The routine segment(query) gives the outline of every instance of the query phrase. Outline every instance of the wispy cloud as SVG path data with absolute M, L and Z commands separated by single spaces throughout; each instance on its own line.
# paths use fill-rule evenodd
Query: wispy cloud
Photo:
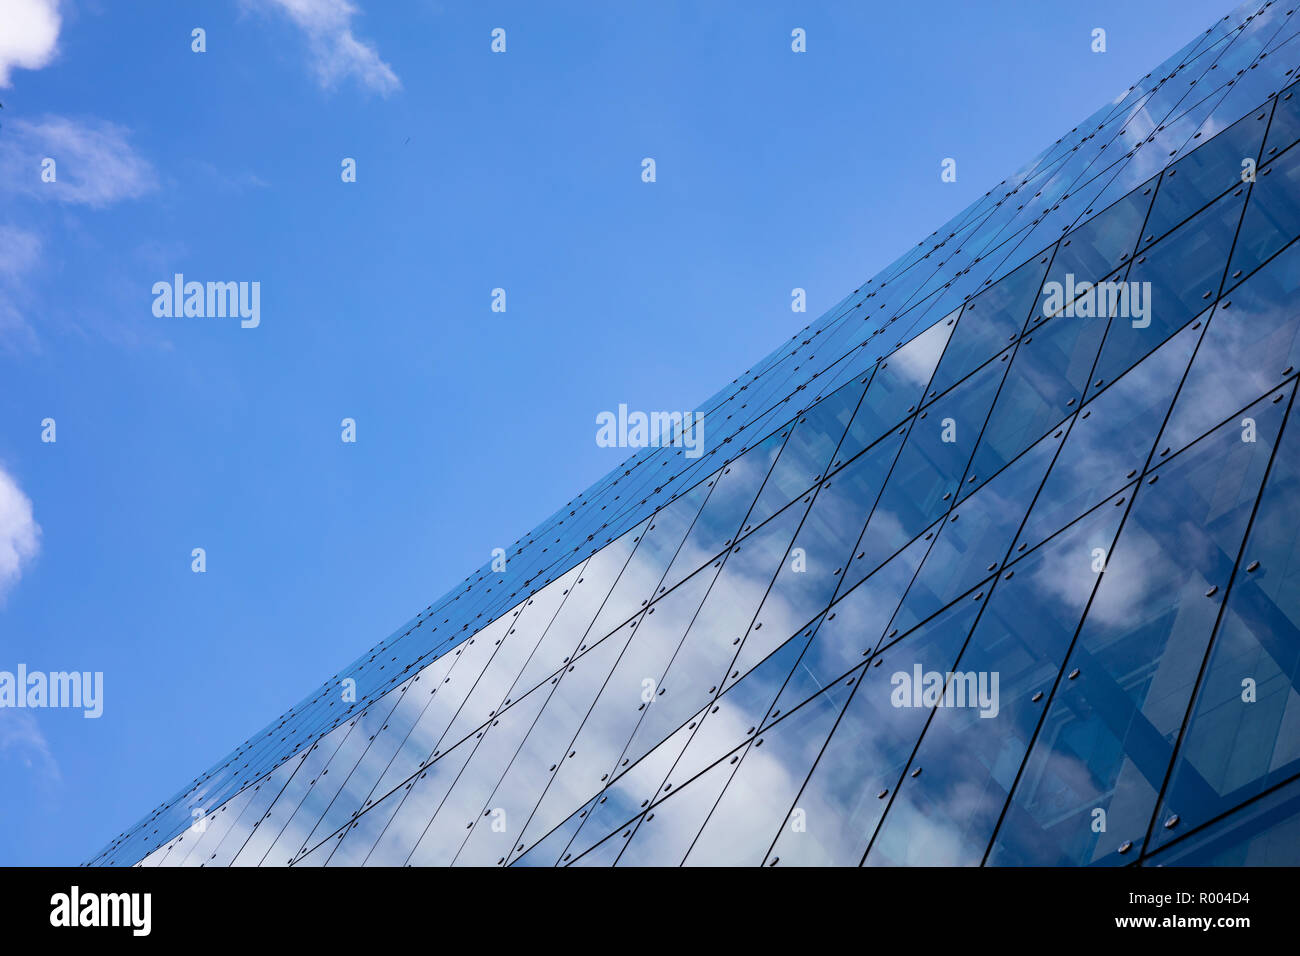
M 36 345 L 35 332 L 25 317 L 22 303 L 27 297 L 27 277 L 37 266 L 41 258 L 42 243 L 38 234 L 13 226 L 0 224 L 0 347 L 14 345 L 22 339 L 29 348 Z M 0 597 L 3 593 L 3 557 L 0 557 Z M 5 474 L 0 469 L 0 479 Z
M 12 226 L 0 225 L 0 275 L 11 278 L 22 276 L 34 267 L 40 256 L 41 242 L 37 234 Z
M 0 602 L 20 577 L 23 567 L 34 559 L 39 549 L 40 528 L 34 519 L 31 500 L 24 494 L 13 477 L 0 467 Z
M 55 56 L 61 20 L 58 10 L 58 0 L 2 0 L 0 14 L 3 18 L 3 27 L 0 31 L 0 87 L 11 86 L 11 73 L 15 68 L 38 69 L 48 64 Z
M 24 766 L 40 774 L 45 783 L 56 783 L 60 778 L 60 769 L 35 718 L 31 713 L 10 708 L 0 708 L 0 756 L 11 756 L 21 761 Z
M 210 185 L 225 192 L 240 193 L 250 189 L 262 189 L 270 187 L 270 183 L 255 173 L 248 171 L 240 171 L 228 172 L 205 160 L 193 160 L 190 165 Z
M 241 0 L 245 6 L 280 11 L 289 17 L 306 35 L 315 73 L 322 86 L 330 88 L 346 77 L 354 77 L 366 87 L 385 95 L 400 88 L 401 82 L 390 65 L 382 60 L 373 44 L 358 39 L 353 32 L 351 23 L 360 10 L 349 0 Z
M 79 120 L 58 116 L 46 116 L 39 121 L 15 120 L 5 126 L 5 137 L 0 138 L 0 186 L 39 198 L 99 207 L 143 195 L 156 187 L 158 178 L 151 164 L 136 153 L 129 143 L 129 130 L 116 124 L 92 119 Z M 54 181 L 42 180 L 42 161 L 47 158 L 54 159 Z

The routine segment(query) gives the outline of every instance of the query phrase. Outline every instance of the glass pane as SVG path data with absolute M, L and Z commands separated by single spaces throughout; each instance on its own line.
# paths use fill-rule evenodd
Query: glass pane
M 314 846 L 357 814 L 374 783 L 373 779 L 354 778 L 354 772 L 376 736 L 392 713 L 400 695 L 400 691 L 390 691 L 346 724 L 347 734 L 330 756 L 329 764 L 321 774 L 322 797 L 330 797 L 324 812 L 317 815 L 308 837 L 295 849 L 299 852 Z
M 1215 309 L 1158 445 L 1176 452 L 1208 430 L 1257 399 L 1290 375 L 1300 357 L 1300 311 L 1296 307 L 1300 282 L 1300 243 L 1294 244 L 1231 292 Z
M 733 547 L 660 684 L 637 735 L 652 746 L 712 700 L 727 677 L 740 642 L 749 629 L 759 606 L 807 506 L 797 502 Z
M 787 711 L 843 678 L 876 648 L 929 547 L 934 535 L 930 532 L 919 537 L 836 603 L 819 625 L 777 701 L 777 711 Z
M 1195 213 L 1228 189 L 1242 187 L 1243 158 L 1257 159 L 1268 122 L 1268 111 L 1256 111 L 1240 120 L 1172 165 L 1161 179 L 1150 214 L 1144 229 L 1144 245 L 1159 238 Z
M 584 565 L 579 565 L 526 601 L 518 616 L 510 615 L 484 629 L 473 641 L 486 645 L 482 653 L 491 655 L 450 724 L 439 746 L 445 749 L 485 724 L 504 706 L 504 701 L 525 662 L 529 660 L 546 632 L 557 625 L 557 612 L 573 598 L 577 604 L 591 592 L 585 578 Z M 575 642 L 578 635 L 571 635 L 570 640 Z
M 892 627 L 906 632 L 976 586 L 1008 560 L 1012 544 L 1026 512 L 1056 453 L 1064 433 L 1062 429 L 1045 438 L 978 492 L 956 507 L 945 522 L 892 622 Z
M 1060 317 L 1047 322 L 1022 338 L 982 435 L 963 488 L 965 494 L 992 476 L 1076 409 L 1083 396 L 1105 329 L 1105 319 Z
M 455 691 L 444 695 L 438 694 L 445 678 L 459 658 L 452 654 L 446 654 L 423 669 L 417 677 L 415 695 L 424 702 L 423 708 L 374 789 L 375 795 L 382 796 L 390 792 L 417 771 L 430 756 L 439 738 L 453 715 L 455 707 Z M 317 825 L 307 846 L 313 844 L 331 833 L 334 828 L 325 829 Z M 358 807 L 342 803 L 339 808 L 341 815 L 336 811 L 333 817 L 339 823 Z M 512 614 L 506 616 L 507 620 L 515 619 Z
M 1030 754 L 988 859 L 994 865 L 1043 865 L 1120 864 L 1144 840 L 1210 636 L 1282 418 L 1280 407 L 1267 404 L 1252 411 L 1258 423 L 1257 440 L 1243 441 L 1243 429 L 1231 422 L 1157 469 L 1139 488 L 1066 666 L 1069 672 L 1051 699 L 1043 727 Z
M 820 695 L 763 731 L 742 753 L 735 772 L 684 861 L 684 866 L 758 866 L 764 861 L 767 849 L 791 811 L 794 800 L 833 727 L 847 698 L 829 694 Z
M 1155 827 L 1153 843 L 1162 844 L 1223 813 L 1300 772 L 1300 562 L 1295 533 L 1300 519 L 1300 428 L 1293 418 L 1288 424 L 1273 463 L 1224 610 L 1211 653 L 1157 822 L 1180 818 L 1175 828 Z
M 213 812 L 208 814 L 205 819 L 205 829 L 197 841 L 192 841 L 189 850 L 180 865 L 189 866 L 204 866 L 212 859 L 217 849 L 235 826 L 238 819 L 255 794 L 255 787 L 248 787 Z
M 376 843 L 384 834 L 394 814 L 403 804 L 403 799 L 414 785 L 407 784 L 402 788 L 383 799 L 347 824 L 331 838 L 325 840 L 319 849 L 330 848 L 319 865 L 326 866 L 360 866 L 364 864 Z M 308 856 L 315 855 L 318 851 L 314 850 Z
M 922 770 L 918 776 L 904 775 L 865 861 L 867 865 L 980 865 L 1052 687 L 1098 579 L 1093 557 L 1095 547 L 1110 551 L 1122 514 L 1121 508 L 1102 507 L 1014 564 L 997 584 L 949 683 L 971 678 L 962 706 L 938 706 L 910 766 Z
M 621 773 L 596 800 L 592 810 L 584 820 L 561 858 L 561 864 L 578 857 L 609 834 L 625 826 L 643 812 L 660 792 L 668 775 L 697 727 L 703 715 L 698 713 L 694 719 L 679 727 L 665 740 L 647 748 L 650 752 L 627 768 L 628 757 L 619 763 Z
M 891 435 L 822 483 L 801 526 L 741 646 L 734 668 L 742 674 L 822 612 L 830 601 L 850 561 L 865 522 L 903 441 L 901 436 Z
M 1022 266 L 971 300 L 963 310 L 930 387 L 941 394 L 1017 337 L 1035 308 L 1047 265 L 1047 257 L 1039 257 Z
M 250 835 L 255 832 L 265 814 L 291 777 L 301 760 L 299 756 L 284 762 L 259 783 L 253 785 L 253 794 L 235 823 L 206 861 L 199 863 L 203 866 L 225 867 L 230 865 L 243 848 Z
M 938 322 L 879 363 L 844 438 L 838 457 L 846 460 L 872 444 L 892 428 L 900 423 L 921 404 L 927 386 L 956 322 L 956 316 L 950 316 L 945 320 Z
M 567 665 L 583 645 L 592 644 L 605 635 L 591 626 L 611 588 L 611 583 L 631 564 L 633 551 L 637 546 L 637 533 L 622 536 L 614 545 L 599 552 L 589 560 L 568 595 L 556 594 L 563 599 L 559 606 L 551 596 L 540 603 L 534 595 L 532 606 L 526 605 L 511 641 L 526 634 L 525 644 L 534 643 L 534 647 L 506 694 L 505 705 L 522 697 Z M 451 744 L 457 737 L 449 732 L 443 744 Z M 611 623 L 611 629 L 622 621 Z M 605 551 L 615 552 L 607 557 Z
M 1300 234 L 1300 150 L 1292 150 L 1258 172 L 1256 181 L 1251 188 L 1248 204 L 1232 259 L 1228 286 L 1251 272 Z
M 655 805 L 640 822 L 617 862 L 619 866 L 676 866 L 680 865 L 735 770 L 735 763 L 730 758 L 719 761 L 703 774 Z
M 1095 282 L 1110 274 L 1131 256 L 1141 236 L 1141 229 L 1150 206 L 1155 184 L 1154 180 L 1114 203 L 1062 239 L 1049 268 L 1044 285 L 1051 283 L 1077 285 L 1082 282 Z
M 566 669 L 519 750 L 493 791 L 466 842 L 454 859 L 454 865 L 499 866 L 528 847 L 523 833 L 540 799 L 561 764 L 587 758 L 574 747 L 574 739 L 634 630 L 630 628 L 621 629 L 580 656 Z
M 783 826 L 768 858 L 777 857 L 781 865 L 859 866 L 884 809 L 886 797 L 893 791 L 931 711 L 908 694 L 895 696 L 903 681 L 910 678 L 914 670 L 947 672 L 953 667 L 982 605 L 982 601 L 965 600 L 884 649 L 869 664 L 851 690 L 852 698 L 794 805 L 803 811 L 803 827 Z
M 786 444 L 767 478 L 748 520 L 755 524 L 765 520 L 785 505 L 814 486 L 826 473 L 834 452 L 856 409 L 863 392 L 862 382 L 854 382 L 844 387 L 799 417 Z
M 1156 435 L 1202 333 L 1188 326 L 1084 406 L 1072 423 L 1059 453 L 1020 535 L 1020 544 L 1031 548 L 1137 476 L 1151 455 Z
M 1269 129 L 1262 160 L 1266 163 L 1300 139 L 1300 97 L 1295 96 L 1298 87 L 1292 86 L 1283 92 L 1278 98 Z
M 700 572 L 655 604 L 643 618 L 624 627 L 631 638 L 571 747 L 576 757 L 562 761 L 526 826 L 522 842 L 530 846 L 572 813 L 574 808 L 598 794 L 615 773 L 618 762 L 643 715 L 670 660 L 712 579 L 712 573 Z
M 432 818 L 407 862 L 417 866 L 444 866 L 450 864 L 479 816 L 491 809 L 486 803 L 502 774 L 515 754 L 554 688 L 548 684 L 532 692 L 504 711 L 486 728 L 467 741 L 477 744 L 468 762 Z
M 867 525 L 846 578 L 846 586 L 851 586 L 873 571 L 947 511 L 958 488 L 1008 362 L 1009 351 L 983 367 L 953 391 L 937 400 L 914 419 L 906 442 Z
M 668 777 L 666 787 L 680 786 L 739 745 L 760 731 L 790 673 L 807 643 L 809 632 L 789 641 L 717 698 L 716 702 L 707 708 L 699 726 Z
M 472 738 L 460 744 L 430 763 L 413 779 L 402 785 L 394 792 L 363 815 L 361 833 L 355 827 L 342 832 L 329 842 L 346 841 L 348 845 L 341 847 L 340 862 L 348 861 L 375 866 L 402 866 L 408 861 L 414 848 L 460 775 L 479 742 L 479 738 Z M 536 692 L 540 704 L 541 692 Z
M 711 490 L 707 484 L 701 484 L 654 515 L 640 532 L 636 549 L 618 577 L 612 589 L 606 586 L 608 595 L 587 636 L 588 643 L 593 643 L 641 611 L 655 595 L 663 577 Z
M 1300 781 L 1293 781 L 1152 858 L 1155 865 L 1190 866 L 1295 866 L 1300 860 L 1295 849 L 1300 843 Z
M 307 758 L 281 794 L 272 808 L 272 815 L 280 814 L 279 827 L 268 827 L 269 820 L 265 820 L 258 833 L 272 837 L 274 844 L 263 844 L 264 856 L 259 860 L 248 859 L 248 865 L 287 865 L 306 848 L 305 843 L 337 789 L 329 778 L 329 765 L 336 750 L 348 735 L 358 732 L 356 727 L 341 724 L 310 748 Z M 403 685 L 402 691 L 393 691 L 370 708 L 379 712 L 376 717 L 382 721 L 394 702 L 388 696 L 400 699 L 408 685 Z M 242 865 L 237 857 L 234 865 Z M 243 855 L 250 849 L 246 846 Z
M 1110 323 L 1094 377 L 1109 383 L 1157 347 L 1211 303 L 1221 284 L 1245 198 L 1226 195 L 1135 259 L 1127 276 L 1128 288 L 1140 290 L 1145 310 L 1137 310 L 1135 300 L 1130 299 L 1129 318 L 1118 316 Z
M 557 865 L 561 856 L 596 801 L 592 801 L 550 832 L 521 856 L 515 859 L 511 865 L 521 867 L 553 867 Z
M 620 831 L 610 835 L 600 844 L 565 865 L 569 866 L 592 867 L 612 867 L 625 847 L 636 824 L 635 820 Z
M 660 590 L 664 592 L 730 547 L 740 531 L 741 525 L 784 443 L 786 435 L 784 429 L 769 437 L 725 467 L 715 480 L 716 488 L 710 495 L 670 567 Z

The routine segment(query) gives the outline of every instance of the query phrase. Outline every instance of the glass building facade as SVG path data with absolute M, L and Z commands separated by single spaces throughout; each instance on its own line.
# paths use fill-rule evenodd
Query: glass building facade
M 511 546 L 504 572 L 487 563 L 96 854 L 91 865 L 1111 865 L 1300 863 L 1300 422 L 1292 419 L 1300 349 L 1300 137 L 1300 13 L 1277 1 L 1242 5 L 702 404 L 704 454 L 690 459 L 681 446 L 643 449 Z

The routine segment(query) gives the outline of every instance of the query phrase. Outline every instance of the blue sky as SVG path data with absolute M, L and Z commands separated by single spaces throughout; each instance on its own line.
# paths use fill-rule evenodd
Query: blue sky
M 0 708 L 0 864 L 78 863 L 588 484 L 627 456 L 595 443 L 595 414 L 606 409 L 690 409 L 1228 11 L 1222 0 L 871 3 L 685 2 L 489 3 L 350 0 L 206 0 L 194 3 L 9 0 L 0 7 L 0 643 L 0 669 L 103 671 L 105 713 Z M 260 282 L 262 323 L 154 316 L 152 286 L 179 272 L 193 280 Z M 790 313 L 791 288 L 807 288 L 809 316 Z M 942 158 L 957 159 L 957 182 L 940 182 Z M 356 444 L 339 440 L 343 417 L 356 419 Z M 1107 52 L 1090 51 L 1092 28 L 1107 30 Z M 793 28 L 807 31 L 807 53 L 790 51 Z M 641 182 L 642 158 L 656 159 L 657 182 Z M 356 159 L 357 182 L 340 181 L 343 158 Z M 207 572 L 190 571 L 194 547 L 206 549 Z M 496 27 L 506 29 L 506 53 L 489 50 Z M 206 30 L 206 53 L 191 51 L 193 28 Z M 43 158 L 55 159 L 57 181 L 41 182 Z M 507 312 L 490 310 L 496 287 L 506 289 Z M 45 418 L 56 420 L 56 442 L 41 441 Z

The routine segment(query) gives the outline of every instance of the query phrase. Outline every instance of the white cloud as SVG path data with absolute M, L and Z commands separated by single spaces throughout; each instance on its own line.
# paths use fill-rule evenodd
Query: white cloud
M 41 529 L 34 519 L 31 501 L 22 491 L 12 476 L 0 468 L 0 601 L 19 578 L 23 566 L 31 562 L 37 554 Z
M 76 120 L 59 116 L 46 116 L 38 122 L 17 120 L 5 125 L 5 136 L 0 137 L 0 182 L 4 187 L 36 197 L 101 207 L 126 199 L 136 198 L 155 188 L 158 182 L 153 167 L 135 152 L 128 142 L 129 130 L 116 124 L 95 120 Z M 42 181 L 42 161 L 47 157 L 55 160 L 56 179 L 51 183 Z
M 10 73 L 15 68 L 38 69 L 48 64 L 55 54 L 61 20 L 58 11 L 58 0 L 0 0 L 0 16 L 3 20 L 3 27 L 0 31 L 0 87 L 9 87 Z
M 399 88 L 402 84 L 388 63 L 382 60 L 373 44 L 358 40 L 352 31 L 352 20 L 360 10 L 349 0 L 244 0 L 245 5 L 279 10 L 289 17 L 306 35 L 313 62 L 313 67 L 322 86 L 331 87 L 345 77 L 354 76 L 364 85 L 385 95 Z

